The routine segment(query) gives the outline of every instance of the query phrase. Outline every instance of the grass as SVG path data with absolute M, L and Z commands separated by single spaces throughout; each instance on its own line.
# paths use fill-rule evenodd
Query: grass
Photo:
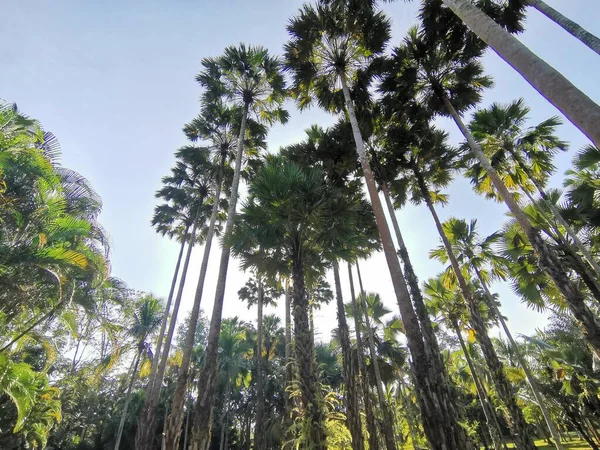
M 584 440 L 574 439 L 570 441 L 564 441 L 562 442 L 565 449 L 574 450 L 591 450 L 591 447 Z M 540 449 L 547 450 L 555 450 L 555 447 L 551 445 L 548 445 L 546 441 L 542 439 L 543 440 L 536 440 L 535 442 L 536 446 Z M 514 444 L 507 444 L 508 448 L 514 448 Z

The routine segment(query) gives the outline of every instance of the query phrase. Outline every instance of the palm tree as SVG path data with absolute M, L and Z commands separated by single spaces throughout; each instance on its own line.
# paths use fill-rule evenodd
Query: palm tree
M 271 57 L 267 50 L 261 47 L 253 47 L 242 44 L 236 47 L 227 47 L 222 56 L 215 59 L 209 58 L 203 60 L 204 69 L 196 78 L 205 89 L 204 98 L 207 103 L 220 99 L 232 107 L 242 111 L 238 137 L 233 179 L 223 240 L 228 240 L 233 228 L 238 196 L 238 190 L 241 172 L 245 138 L 247 134 L 246 126 L 250 115 L 256 115 L 260 121 L 271 124 L 277 121 L 283 122 L 287 121 L 288 113 L 281 108 L 285 95 L 285 83 L 280 71 L 279 59 Z M 206 392 L 197 400 L 195 421 L 192 430 L 192 449 L 205 448 L 210 436 L 210 414 L 214 400 L 218 344 L 230 252 L 229 246 L 224 244 L 221 255 L 213 311 L 203 367 L 199 376 L 199 386 L 206 386 Z M 182 422 L 184 416 L 180 415 L 178 421 Z M 182 426 L 172 428 L 177 432 Z
M 286 63 L 294 78 L 293 91 L 301 109 L 307 107 L 315 96 L 320 105 L 326 109 L 336 111 L 347 110 L 349 116 L 358 156 L 374 213 L 402 319 L 404 323 L 418 385 L 423 417 L 430 444 L 436 448 L 468 448 L 466 437 L 456 422 L 456 418 L 433 401 L 430 392 L 431 387 L 445 386 L 432 378 L 438 375 L 428 370 L 429 362 L 418 321 L 410 301 L 410 297 L 394 247 L 365 148 L 348 82 L 365 81 L 364 70 L 372 57 L 381 53 L 389 37 L 389 23 L 382 13 L 368 14 L 355 14 L 349 9 L 320 4 L 314 7 L 306 5 L 300 10 L 299 15 L 293 18 L 287 27 L 292 39 L 285 45 Z M 442 405 L 447 406 L 452 402 L 447 401 L 448 393 L 440 392 L 443 398 Z M 343 103 L 339 97 L 341 87 Z
M 356 206 L 329 188 L 324 182 L 323 172 L 316 168 L 302 170 L 294 164 L 275 159 L 269 162 L 257 175 L 250 187 L 250 199 L 245 203 L 238 225 L 233 234 L 233 251 L 237 254 L 243 254 L 260 247 L 260 254 L 266 265 L 291 274 L 293 281 L 292 297 L 295 332 L 294 342 L 297 371 L 297 380 L 301 394 L 302 416 L 305 431 L 299 438 L 306 448 L 326 448 L 324 429 L 323 401 L 317 383 L 312 334 L 309 322 L 309 296 L 306 289 L 311 280 L 317 280 L 322 270 L 322 255 L 330 248 L 341 245 L 356 224 L 350 214 L 350 220 L 341 220 L 340 215 Z M 266 223 L 264 217 L 270 217 Z
M 536 380 L 514 339 L 500 311 L 496 302 L 489 289 L 489 283 L 492 278 L 506 279 L 506 267 L 508 262 L 494 252 L 493 245 L 497 243 L 501 236 L 498 234 L 494 234 L 484 239 L 479 239 L 475 219 L 468 225 L 466 221 L 452 218 L 443 223 L 444 232 L 454 250 L 459 264 L 474 276 L 480 283 L 487 299 L 487 303 L 500 323 L 509 341 L 511 348 L 525 373 L 528 383 L 540 409 L 558 450 L 562 450 L 561 440 L 556 426 L 546 406 L 546 402 L 539 388 Z M 430 254 L 445 263 L 448 258 L 443 249 L 438 247 Z
M 450 50 L 440 45 L 430 45 L 422 40 L 416 29 L 412 29 L 402 46 L 394 50 L 391 66 L 385 72 L 382 89 L 386 94 L 388 103 L 394 100 L 404 102 L 416 99 L 421 104 L 426 106 L 426 110 L 415 105 L 412 109 L 416 109 L 422 115 L 435 114 L 450 115 L 466 138 L 469 147 L 474 156 L 485 170 L 511 212 L 527 236 L 538 258 L 538 263 L 553 281 L 567 301 L 572 312 L 586 330 L 586 338 L 594 348 L 600 349 L 600 323 L 585 303 L 585 298 L 578 286 L 568 277 L 568 273 L 557 254 L 549 249 L 538 231 L 530 222 L 493 167 L 489 159 L 461 119 L 460 114 L 479 102 L 483 88 L 491 85 L 491 80 L 483 74 L 483 68 L 466 45 Z
M 238 297 L 243 301 L 247 302 L 249 308 L 256 304 L 257 306 L 257 342 L 255 358 L 256 368 L 256 412 L 255 421 L 254 444 L 255 448 L 264 448 L 265 444 L 265 376 L 265 363 L 263 355 L 264 351 L 264 336 L 263 307 L 275 304 L 275 298 L 280 295 L 277 289 L 270 285 L 264 279 L 262 274 L 258 273 L 256 277 L 247 281 L 245 285 L 238 292 Z
M 433 278 L 424 283 L 424 287 L 428 303 L 432 311 L 441 313 L 450 325 L 450 327 L 456 334 L 462 351 L 467 362 L 486 420 L 488 430 L 492 438 L 496 450 L 500 450 L 506 447 L 492 406 L 484 385 L 477 371 L 462 335 L 462 331 L 468 319 L 464 319 L 468 314 L 455 288 L 447 287 L 443 276 L 437 278 Z
M 204 147 L 186 146 L 176 152 L 177 161 L 169 176 L 163 178 L 164 185 L 156 196 L 172 203 L 171 207 L 179 219 L 184 222 L 179 226 L 184 229 L 191 228 L 190 235 L 185 239 L 189 242 L 179 280 L 179 285 L 173 306 L 163 350 L 155 358 L 160 360 L 152 367 L 155 371 L 149 382 L 145 404 L 140 417 L 136 440 L 136 447 L 142 449 L 149 445 L 154 432 L 154 419 L 164 375 L 177 322 L 177 318 L 185 284 L 190 260 L 193 248 L 198 240 L 198 233 L 206 219 L 206 200 L 213 185 L 214 173 L 214 168 L 210 161 L 210 150 Z M 182 208 L 185 212 L 181 214 Z
M 209 103 L 205 103 L 200 115 L 184 127 L 184 131 L 190 140 L 195 141 L 200 139 L 208 143 L 218 167 L 218 172 L 214 180 L 212 206 L 200 270 L 190 317 L 190 325 L 187 330 L 183 351 L 181 364 L 177 379 L 175 390 L 172 398 L 171 411 L 166 423 L 165 438 L 166 446 L 176 448 L 179 439 L 184 410 L 190 367 L 195 341 L 196 330 L 210 254 L 214 235 L 217 230 L 217 222 L 220 209 L 221 190 L 227 186 L 226 170 L 231 151 L 235 146 L 236 138 L 235 127 L 240 121 L 236 110 L 227 108 L 222 102 L 216 101 Z
M 504 162 L 511 165 L 498 171 L 507 176 L 523 171 L 525 178 L 519 177 L 519 186 L 533 204 L 535 202 L 526 186 L 531 183 L 539 193 L 543 204 L 550 211 L 553 218 L 563 227 L 570 238 L 574 241 L 576 250 L 580 251 L 596 273 L 591 278 L 600 278 L 600 266 L 572 228 L 562 216 L 558 209 L 551 200 L 545 189 L 549 177 L 555 169 L 552 163 L 552 156 L 558 151 L 565 151 L 568 146 L 553 133 L 561 121 L 556 117 L 552 117 L 531 128 L 523 128 L 530 110 L 524 103 L 523 98 L 504 105 L 496 103 L 487 108 L 476 111 L 470 124 L 469 129 L 484 151 L 490 158 L 495 169 Z M 574 248 L 572 254 L 577 254 Z
M 162 302 L 151 295 L 147 295 L 139 300 L 132 312 L 133 318 L 133 322 L 128 331 L 128 333 L 134 341 L 136 350 L 129 373 L 130 379 L 125 395 L 125 399 L 115 443 L 114 450 L 118 450 L 120 445 L 128 409 L 131 398 L 131 392 L 134 384 L 137 378 L 139 364 L 144 353 L 151 354 L 150 345 L 147 341 L 156 330 L 161 322 L 164 313 Z
M 351 314 L 354 320 L 354 327 L 359 367 L 359 380 L 361 385 L 363 402 L 365 411 L 367 430 L 369 434 L 369 448 L 377 449 L 379 444 L 376 422 L 372 404 L 366 363 L 365 358 L 365 349 L 362 337 L 362 333 L 360 324 L 362 316 L 362 305 L 358 304 L 357 296 L 356 296 L 351 262 L 348 262 L 348 271 L 351 299 L 352 312 Z
M 600 39 L 585 29 L 580 25 L 565 16 L 542 0 L 521 0 L 510 6 L 513 8 L 521 9 L 526 6 L 530 6 L 540 12 L 572 35 L 586 45 L 592 50 L 598 54 L 600 54 Z

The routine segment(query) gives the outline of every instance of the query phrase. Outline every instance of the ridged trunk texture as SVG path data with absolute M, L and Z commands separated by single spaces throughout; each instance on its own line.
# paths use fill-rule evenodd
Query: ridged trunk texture
M 190 316 L 189 327 L 186 333 L 181 364 L 178 370 L 176 384 L 172 399 L 171 409 L 164 432 L 166 450 L 173 450 L 178 449 L 184 415 L 184 405 L 188 389 L 189 373 L 201 303 L 208 264 L 218 213 L 220 196 L 223 180 L 224 168 L 227 155 L 222 153 L 218 175 L 215 181 L 214 198 L 208 230 L 206 238 L 201 266 L 193 304 Z
M 283 446 L 285 450 L 291 450 L 292 446 L 291 442 L 292 438 L 290 431 L 293 421 L 292 417 L 293 405 L 293 400 L 290 396 L 289 389 L 292 383 L 294 376 L 294 362 L 292 356 L 291 303 L 291 290 L 289 286 L 289 281 L 286 281 L 285 294 L 285 360 L 286 364 L 285 371 L 285 386 L 284 399 L 285 413 L 283 421 L 284 427 L 284 441 L 290 443 Z
M 338 334 L 341 344 L 342 354 L 343 376 L 344 380 L 347 423 L 352 439 L 352 450 L 364 450 L 364 442 L 362 434 L 362 423 L 360 415 L 359 398 L 357 382 L 358 373 L 352 353 L 352 348 L 350 340 L 348 324 L 347 324 L 338 264 L 337 260 L 332 261 L 336 293 L 338 328 Z
M 348 111 L 358 155 L 380 236 L 384 253 L 391 277 L 400 314 L 405 330 L 417 387 L 418 398 L 426 436 L 433 450 L 470 449 L 471 445 L 464 431 L 451 411 L 446 410 L 430 387 L 435 386 L 436 380 L 431 380 L 431 363 L 425 346 L 418 319 L 412 306 L 408 290 L 396 252 L 378 193 L 374 178 L 365 150 L 363 141 L 345 76 L 342 73 L 341 80 L 346 106 Z
M 453 270 L 456 276 L 461 293 L 465 301 L 470 314 L 470 321 L 473 328 L 492 376 L 498 395 L 505 405 L 510 417 L 509 424 L 513 433 L 514 441 L 518 449 L 527 450 L 537 450 L 533 440 L 528 434 L 527 427 L 523 414 L 516 401 L 515 393 L 505 374 L 503 365 L 496 353 L 484 322 L 482 318 L 476 301 L 464 278 L 457 260 L 450 243 L 444 232 L 441 222 L 433 205 L 429 190 L 421 174 L 416 167 L 412 168 L 422 194 L 434 220 L 438 232 L 441 238 Z
M 140 417 L 136 434 L 135 446 L 136 450 L 151 450 L 156 429 L 156 412 L 160 397 L 160 393 L 162 389 L 162 383 L 177 322 L 178 313 L 186 280 L 191 254 L 194 246 L 200 213 L 201 207 L 204 199 L 202 198 L 190 233 L 189 242 L 181 274 L 178 288 L 169 324 L 167 335 L 164 344 L 164 348 L 160 356 L 160 361 L 150 390 L 148 390 L 144 405 Z
M 476 389 L 486 420 L 488 429 L 493 441 L 494 446 L 496 450 L 502 450 L 503 446 L 503 439 L 500 434 L 500 428 L 494 411 L 489 402 L 488 396 L 476 370 L 461 333 L 457 319 L 451 319 L 452 328 L 453 328 L 458 338 L 462 350 L 470 370 Z
M 432 382 L 429 389 L 435 389 L 437 400 L 445 410 L 462 422 L 463 420 L 461 409 L 457 407 L 457 400 L 451 385 L 451 381 L 441 356 L 441 351 L 419 285 L 418 277 L 415 272 L 398 223 L 393 204 L 390 197 L 388 188 L 384 182 L 381 186 L 398 243 L 398 254 L 404 266 L 404 274 L 409 287 L 415 311 L 419 321 L 430 361 L 429 378 Z
M 579 289 L 570 279 L 567 271 L 558 257 L 546 244 L 540 235 L 539 231 L 532 226 L 527 217 L 504 184 L 477 142 L 464 124 L 460 116 L 447 97 L 442 97 L 445 106 L 466 139 L 473 154 L 484 168 L 509 209 L 527 236 L 537 256 L 540 267 L 545 271 L 565 298 L 571 311 L 582 327 L 586 339 L 594 350 L 596 354 L 600 356 L 600 322 L 596 316 L 587 306 L 585 302 L 585 297 Z
M 600 55 L 600 39 L 575 22 L 566 17 L 543 1 L 541 0 L 525 0 L 526 3 L 540 12 L 553 21 L 573 36 L 579 40 L 595 52 Z
M 348 261 L 348 271 L 355 330 L 357 349 L 357 356 L 359 367 L 359 372 L 363 403 L 365 411 L 367 429 L 369 436 L 368 442 L 369 444 L 369 450 L 379 450 L 379 443 L 376 423 L 371 400 L 368 376 L 365 358 L 365 351 L 361 333 L 360 318 L 362 314 L 361 309 L 357 302 L 352 272 L 352 265 Z
M 561 438 L 557 428 L 546 406 L 546 401 L 539 388 L 539 386 L 524 357 L 520 349 L 516 343 L 508 327 L 480 271 L 475 269 L 476 275 L 484 290 L 489 303 L 495 315 L 498 319 L 504 332 L 508 339 L 510 346 L 525 374 L 529 385 L 543 416 L 549 431 L 555 442 L 555 446 L 557 450 L 565 450 L 561 443 Z
M 570 121 L 598 147 L 600 147 L 600 107 L 559 72 L 539 57 L 510 33 L 499 25 L 481 10 L 470 0 L 442 0 L 471 30 L 504 60 L 510 65 L 545 98 L 564 114 L 566 118 Z
M 218 378 L 217 374 L 218 364 L 218 352 L 224 299 L 231 248 L 225 243 L 222 248 L 213 309 L 205 353 L 204 363 L 200 371 L 198 385 L 199 393 L 195 408 L 195 414 L 190 445 L 191 450 L 204 450 L 210 442 L 212 408 L 214 404 Z M 244 108 L 239 135 L 229 205 L 223 239 L 223 243 L 227 242 L 232 232 L 234 224 L 238 195 L 244 149 L 244 142 L 248 109 L 247 103 Z
M 300 256 L 296 255 L 292 262 L 292 274 L 293 282 L 292 307 L 294 322 L 294 349 L 296 360 L 296 367 L 297 373 L 296 380 L 299 386 L 304 427 L 309 429 L 304 429 L 306 442 L 302 444 L 299 448 L 309 448 L 317 450 L 327 450 L 325 427 L 325 419 L 323 409 L 323 404 L 317 378 L 315 363 L 314 346 L 310 327 L 308 298 L 305 286 L 304 269 Z

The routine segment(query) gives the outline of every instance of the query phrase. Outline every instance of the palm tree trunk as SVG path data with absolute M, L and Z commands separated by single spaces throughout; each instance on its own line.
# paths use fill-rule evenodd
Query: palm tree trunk
M 437 339 L 419 285 L 418 278 L 413 267 L 401 232 L 387 185 L 382 182 L 381 187 L 395 233 L 398 244 L 398 254 L 404 265 L 404 272 L 411 294 L 415 311 L 419 321 L 431 364 L 431 370 L 436 373 L 439 380 L 438 383 L 429 387 L 430 391 L 435 389 L 439 403 L 440 402 L 444 405 L 444 409 L 448 411 L 462 422 L 463 416 L 460 409 L 456 407 L 457 401 L 451 381 L 441 357 L 441 353 Z
M 566 17 L 543 1 L 541 0 L 525 0 L 526 3 L 536 9 L 583 43 L 596 53 L 600 55 L 600 39 L 593 34 L 584 29 L 583 27 Z
M 556 254 L 549 249 L 536 229 L 532 227 L 528 219 L 502 181 L 479 145 L 464 124 L 461 118 L 447 97 L 442 98 L 447 109 L 467 141 L 471 150 L 476 158 L 482 165 L 506 204 L 527 236 L 538 258 L 540 266 L 554 282 L 567 301 L 570 310 L 582 326 L 586 339 L 594 349 L 596 353 L 600 355 L 600 322 L 596 316 L 587 306 L 585 302 L 585 297 L 577 286 L 569 279 L 567 271 Z
M 539 388 L 538 384 L 525 359 L 520 349 L 517 345 L 487 285 L 479 269 L 475 268 L 475 273 L 483 288 L 489 303 L 494 313 L 500 322 L 503 330 L 506 335 L 516 357 L 525 374 L 528 383 L 545 420 L 547 427 L 555 442 L 555 447 L 559 450 L 565 450 L 561 443 L 561 438 L 557 428 L 546 406 L 546 402 Z
M 283 424 L 284 422 L 284 430 L 285 442 L 291 442 L 283 447 L 287 450 L 291 450 L 291 443 L 292 437 L 290 431 L 293 423 L 292 416 L 292 412 L 293 408 L 289 390 L 293 379 L 293 372 L 294 374 L 292 355 L 291 348 L 292 350 L 291 316 L 291 292 L 289 284 L 289 281 L 286 281 L 285 292 L 285 375 L 284 408 L 285 414 Z
M 503 444 L 505 448 L 506 446 L 500 432 L 500 428 L 497 419 L 489 402 L 487 394 L 480 380 L 461 333 L 459 325 L 456 319 L 451 319 L 452 326 L 458 338 L 462 350 L 470 370 L 476 389 L 486 420 L 488 428 L 496 450 L 502 450 Z
M 257 369 L 256 390 L 257 388 L 256 405 L 255 430 L 254 437 L 254 447 L 257 449 L 265 447 L 264 434 L 265 430 L 264 426 L 265 416 L 265 403 L 264 382 L 263 359 L 263 307 L 264 293 L 261 276 L 258 276 L 258 284 L 257 307 L 258 311 L 257 324 L 257 352 L 256 359 Z
M 431 366 L 417 316 L 412 306 L 410 296 L 394 246 L 381 202 L 379 198 L 373 174 L 366 154 L 362 137 L 347 84 L 345 74 L 341 74 L 341 80 L 346 107 L 349 115 L 356 147 L 375 217 L 385 256 L 390 273 L 402 321 L 404 325 L 416 382 L 419 401 L 426 435 L 433 450 L 467 449 L 471 448 L 471 444 L 461 426 L 457 423 L 457 418 L 434 398 L 434 393 L 428 388 L 443 383 L 439 375 L 430 370 Z
M 166 368 L 172 342 L 177 322 L 177 318 L 185 284 L 187 273 L 196 236 L 200 213 L 200 207 L 199 207 L 190 232 L 188 248 L 186 253 L 176 296 L 163 349 L 155 376 L 154 382 L 151 384 L 151 388 L 147 393 L 143 409 L 139 421 L 136 436 L 136 450 L 151 450 L 152 440 L 155 430 L 156 414 L 156 410 L 159 400 L 162 387 L 162 382 Z M 200 198 L 200 205 L 202 205 L 204 199 Z
M 347 423 L 352 439 L 352 450 L 364 450 L 364 442 L 362 434 L 362 426 L 360 413 L 358 387 L 357 384 L 357 372 L 354 359 L 352 355 L 352 347 L 350 342 L 349 329 L 347 324 L 342 292 L 338 262 L 335 258 L 332 262 L 336 292 L 338 328 L 342 352 L 343 374 L 345 389 L 345 395 L 347 415 Z
M 226 433 L 228 425 L 228 414 L 230 395 L 230 382 L 228 381 L 225 388 L 226 392 L 223 411 L 221 418 L 221 426 L 220 447 L 219 445 L 220 450 L 224 450 L 226 446 L 226 441 L 227 433 Z M 263 447 L 254 447 L 258 449 Z
M 360 304 L 363 307 L 361 313 L 365 322 L 367 334 L 367 341 L 369 346 L 371 361 L 373 367 L 379 404 L 384 421 L 381 425 L 380 431 L 384 439 L 387 450 L 397 450 L 394 434 L 393 419 L 389 407 L 385 398 L 385 393 L 378 361 L 373 333 L 373 329 L 371 324 L 366 305 L 366 293 L 363 287 L 361 275 L 358 262 L 356 262 L 357 271 L 362 298 Z
M 123 432 L 128 410 L 129 405 L 131 401 L 131 392 L 137 376 L 139 362 L 141 358 L 141 351 L 138 349 L 131 366 L 130 371 L 130 381 L 127 390 L 125 394 L 125 401 L 121 415 L 120 421 L 115 443 L 114 450 L 119 450 L 121 440 Z
M 193 405 L 189 403 L 186 409 L 186 416 L 184 433 L 183 450 L 187 450 L 187 443 L 189 431 L 189 425 L 190 413 L 192 406 Z
M 198 384 L 199 389 L 204 389 L 199 395 L 195 409 L 196 413 L 192 431 L 191 450 L 204 450 L 210 441 L 210 414 L 214 404 L 217 381 L 217 360 L 225 291 L 230 254 L 230 247 L 226 244 L 232 232 L 236 210 L 244 149 L 244 142 L 249 105 L 245 103 L 238 139 L 238 143 L 228 211 L 223 240 L 223 244 L 219 268 L 219 272 L 212 315 L 205 353 L 204 363 L 200 372 Z
M 348 261 L 348 269 L 350 289 L 353 312 L 357 349 L 357 357 L 359 365 L 359 374 L 362 391 L 362 395 L 366 418 L 367 430 L 369 434 L 369 450 L 379 450 L 379 443 L 375 418 L 371 401 L 367 371 L 364 353 L 364 345 L 362 340 L 360 322 L 361 310 L 357 303 L 352 272 L 352 265 Z
M 205 243 L 198 281 L 195 293 L 194 301 L 190 315 L 189 326 L 185 338 L 181 365 L 179 369 L 171 406 L 171 410 L 165 431 L 165 438 L 167 445 L 167 450 L 178 448 L 184 411 L 184 404 L 188 386 L 190 365 L 193 351 L 204 286 L 215 228 L 218 214 L 221 190 L 223 183 L 224 168 L 226 160 L 226 154 L 222 153 L 218 174 L 214 184 L 214 202 L 212 207 L 210 220 Z
M 188 235 L 190 225 L 188 224 L 185 228 L 184 233 L 181 239 L 180 251 L 177 260 L 165 309 L 165 313 L 161 322 L 161 326 L 157 340 L 154 355 L 152 359 L 148 385 L 146 389 L 148 393 L 152 393 L 160 358 L 166 327 L 169 320 L 169 315 L 177 281 L 184 250 Z
M 422 195 L 432 216 L 458 282 L 459 287 L 469 310 L 471 321 L 488 366 L 491 372 L 493 381 L 499 396 L 506 406 L 511 419 L 510 423 L 517 448 L 525 450 L 535 450 L 536 446 L 527 431 L 527 426 L 522 412 L 517 403 L 512 387 L 505 374 L 503 365 L 496 353 L 479 310 L 478 305 L 474 298 L 460 269 L 458 262 L 432 202 L 430 193 L 422 175 L 417 168 L 412 167 Z
M 510 65 L 544 97 L 558 109 L 583 133 L 598 147 L 600 147 L 600 107 L 559 72 L 535 54 L 515 37 L 495 22 L 469 0 L 442 0 L 481 40 L 487 44 L 503 59 Z
M 300 387 L 303 416 L 308 432 L 304 438 L 306 442 L 301 442 L 299 448 L 309 448 L 317 450 L 323 450 L 327 449 L 322 399 L 318 386 L 315 363 L 315 355 L 312 334 L 309 324 L 308 299 L 305 287 L 304 269 L 300 256 L 296 255 L 292 259 L 293 299 L 294 333 L 294 347 L 296 358 L 297 380 Z

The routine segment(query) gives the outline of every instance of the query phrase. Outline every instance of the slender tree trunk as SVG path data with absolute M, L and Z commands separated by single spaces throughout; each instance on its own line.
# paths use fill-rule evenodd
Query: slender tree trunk
M 479 269 L 475 268 L 475 273 L 483 288 L 491 308 L 498 319 L 507 338 L 520 365 L 524 371 L 528 383 L 545 420 L 548 429 L 555 442 L 555 447 L 559 450 L 564 450 L 558 430 L 546 406 L 546 402 L 539 388 L 538 384 L 525 359 L 520 349 L 517 345 L 487 285 Z
M 205 353 L 204 363 L 200 372 L 198 386 L 200 391 L 196 405 L 194 424 L 192 429 L 191 450 L 204 450 L 210 441 L 210 414 L 214 404 L 217 380 L 217 360 L 225 291 L 230 254 L 230 248 L 227 242 L 232 232 L 235 217 L 244 149 L 244 139 L 249 105 L 245 103 L 239 134 L 234 173 L 227 217 L 223 240 L 223 244 L 219 268 L 219 272 L 212 315 Z
M 190 413 L 191 410 L 193 405 L 189 402 L 186 409 L 186 413 L 185 428 L 184 433 L 183 450 L 187 450 L 187 444 L 189 431 Z
M 421 328 L 425 343 L 426 350 L 428 351 L 430 364 L 429 369 L 431 373 L 430 378 L 438 378 L 438 383 L 429 386 L 429 390 L 434 391 L 438 401 L 443 407 L 447 411 L 462 422 L 464 420 L 461 409 L 457 408 L 457 401 L 451 381 L 442 358 L 438 342 L 419 285 L 418 278 L 414 269 L 398 223 L 394 208 L 387 185 L 383 182 L 381 187 L 398 243 L 398 254 L 403 263 L 405 277 L 409 287 L 414 306 Z
M 292 354 L 291 310 L 291 290 L 289 285 L 289 281 L 286 281 L 285 292 L 285 365 L 285 390 L 284 395 L 285 409 L 285 414 L 283 422 L 284 426 L 284 442 L 292 442 L 292 437 L 290 431 L 293 423 L 292 416 L 292 412 L 293 408 L 289 390 L 292 384 L 294 371 L 293 365 Z M 286 444 L 284 447 L 285 450 L 291 450 L 292 446 Z
M 600 147 L 600 107 L 559 72 L 535 54 L 515 37 L 495 22 L 469 0 L 442 0 L 481 40 L 487 44 L 503 59 L 510 65 L 544 97 L 558 109 L 583 133 L 598 147 Z
M 218 215 L 221 190 L 223 184 L 224 168 L 227 154 L 222 153 L 218 174 L 214 184 L 214 202 L 212 207 L 210 221 L 205 243 L 198 281 L 195 293 L 194 301 L 190 315 L 189 326 L 185 338 L 181 365 L 179 369 L 171 406 L 171 410 L 165 431 L 167 450 L 178 449 L 184 410 L 184 405 L 188 386 L 190 366 L 191 362 L 204 287 L 215 228 Z
M 78 360 L 77 357 L 79 351 L 80 345 L 85 336 L 87 340 L 87 336 L 91 323 L 91 319 L 88 319 L 85 328 L 80 336 L 77 341 L 77 343 L 73 357 L 71 367 L 71 373 L 75 372 Z M 82 351 L 82 354 L 85 350 L 86 346 L 84 344 L 84 347 Z
M 303 420 L 307 428 L 304 442 L 300 443 L 299 448 L 322 450 L 327 449 L 322 399 L 318 385 L 315 363 L 314 347 L 309 323 L 308 304 L 308 298 L 305 287 L 304 268 L 301 260 L 297 254 L 292 260 L 293 294 L 294 338 L 294 348 L 296 357 L 297 379 L 300 389 L 303 414 Z
M 115 443 L 114 450 L 119 450 L 121 440 L 123 432 L 128 410 L 129 405 L 131 401 L 131 392 L 134 384 L 137 377 L 139 362 L 141 357 L 141 353 L 138 348 L 138 350 L 132 362 L 132 366 L 130 370 L 130 381 L 127 390 L 125 394 L 125 401 L 121 415 L 120 421 Z
M 433 450 L 470 449 L 472 445 L 469 441 L 464 431 L 451 411 L 445 409 L 438 401 L 430 388 L 444 382 L 439 375 L 430 370 L 431 365 L 421 331 L 417 316 L 412 306 L 408 288 L 404 280 L 402 270 L 393 243 L 391 235 L 378 194 L 374 178 L 367 156 L 346 79 L 345 74 L 341 74 L 341 81 L 347 110 L 349 115 L 356 147 L 375 217 L 385 256 L 390 273 L 402 321 L 404 325 L 416 382 L 419 401 L 426 435 Z
M 48 320 L 53 317 L 60 308 L 66 303 L 63 296 L 60 301 L 45 314 L 38 319 L 33 321 L 20 333 L 8 343 L 0 349 L 0 353 L 4 352 L 26 335 L 32 330 L 38 326 L 42 323 Z M 73 284 L 69 298 L 68 303 L 71 303 L 75 292 L 75 287 Z
M 373 333 L 373 330 L 366 305 L 366 293 L 363 287 L 361 274 L 357 261 L 356 265 L 362 299 L 359 304 L 363 307 L 361 312 L 364 320 L 367 334 L 367 341 L 369 346 L 371 361 L 373 367 L 379 404 L 384 421 L 381 425 L 380 431 L 384 439 L 387 450 L 396 450 L 397 446 L 395 441 L 393 425 L 394 421 L 385 397 L 385 393 L 380 371 Z
M 413 166 L 413 170 L 422 195 L 433 218 L 438 232 L 441 238 L 452 267 L 457 279 L 460 290 L 469 310 L 472 325 L 475 331 L 496 388 L 499 396 L 505 405 L 510 416 L 510 422 L 517 448 L 525 450 L 535 450 L 536 446 L 527 431 L 527 425 L 521 410 L 518 405 L 512 387 L 505 374 L 503 365 L 496 353 L 479 310 L 478 305 L 473 296 L 461 271 L 457 260 L 450 243 L 444 232 L 442 225 L 432 202 L 429 190 L 421 174 L 417 168 Z
M 188 248 L 186 253 L 171 317 L 163 349 L 153 383 L 151 383 L 151 389 L 147 392 L 142 413 L 138 422 L 138 429 L 136 435 L 136 450 L 151 450 L 153 437 L 155 432 L 156 422 L 156 411 L 160 397 L 163 379 L 177 322 L 178 313 L 182 297 L 187 275 L 190 260 L 195 241 L 200 215 L 200 207 L 199 207 L 190 232 Z M 202 205 L 204 199 L 200 198 L 200 205 Z
M 356 297 L 352 271 L 352 265 L 348 261 L 348 269 L 350 289 L 353 312 L 357 349 L 357 358 L 359 365 L 359 375 L 362 392 L 363 403 L 365 411 L 367 429 L 369 436 L 369 450 L 379 450 L 379 445 L 376 422 L 371 401 L 367 370 L 364 353 L 364 345 L 362 340 L 360 323 L 361 311 L 361 307 L 358 306 Z
M 352 353 L 352 347 L 350 342 L 349 329 L 347 324 L 338 263 L 335 258 L 332 262 L 336 291 L 337 313 L 339 337 L 342 351 L 343 375 L 344 380 L 347 417 L 347 423 L 352 439 L 352 450 L 364 450 L 364 442 L 362 432 L 357 381 L 357 371 Z
M 256 357 L 257 371 L 256 387 L 257 391 L 256 404 L 255 431 L 254 436 L 254 446 L 256 449 L 265 448 L 265 443 L 264 436 L 265 430 L 264 426 L 265 416 L 264 368 L 263 363 L 263 311 L 264 291 L 261 277 L 258 275 L 258 284 L 257 307 L 258 311 L 257 324 L 257 353 Z
M 527 4 L 531 6 L 543 14 L 561 27 L 573 36 L 579 40 L 595 52 L 600 55 L 600 39 L 575 22 L 566 17 L 543 1 L 541 0 L 525 0 Z
M 226 439 L 227 435 L 226 431 L 228 426 L 228 414 L 229 410 L 230 390 L 230 384 L 231 383 L 227 382 L 226 387 L 226 393 L 223 411 L 221 418 L 221 427 L 220 446 L 220 450 L 224 450 L 226 445 Z M 255 447 L 256 449 L 264 447 Z
M 444 104 L 467 141 L 472 152 L 485 170 L 511 212 L 527 236 L 537 256 L 541 268 L 549 275 L 565 298 L 572 313 L 582 326 L 587 341 L 594 349 L 596 353 L 600 355 L 600 322 L 596 316 L 587 306 L 585 302 L 585 297 L 580 290 L 570 279 L 567 271 L 556 254 L 549 249 L 541 237 L 537 229 L 533 228 L 528 219 L 502 181 L 479 145 L 464 124 L 461 118 L 447 97 L 443 97 Z M 600 132 L 600 126 L 596 129 Z
M 451 319 L 452 326 L 458 338 L 462 350 L 470 370 L 484 414 L 490 434 L 492 438 L 494 446 L 496 450 L 502 450 L 504 442 L 500 432 L 500 428 L 494 412 L 489 403 L 487 395 L 478 375 L 461 333 L 459 325 L 456 319 Z
M 149 377 L 149 381 L 146 389 L 147 393 L 152 393 L 154 388 L 154 384 L 160 358 L 166 327 L 169 321 L 169 316 L 172 302 L 176 286 L 185 245 L 188 241 L 187 239 L 190 226 L 188 223 L 185 228 L 181 241 L 180 249 L 172 279 L 170 290 L 167 298 L 167 302 L 165 308 L 165 313 L 161 322 L 161 326 L 157 340 L 154 355 L 151 364 L 151 371 Z

